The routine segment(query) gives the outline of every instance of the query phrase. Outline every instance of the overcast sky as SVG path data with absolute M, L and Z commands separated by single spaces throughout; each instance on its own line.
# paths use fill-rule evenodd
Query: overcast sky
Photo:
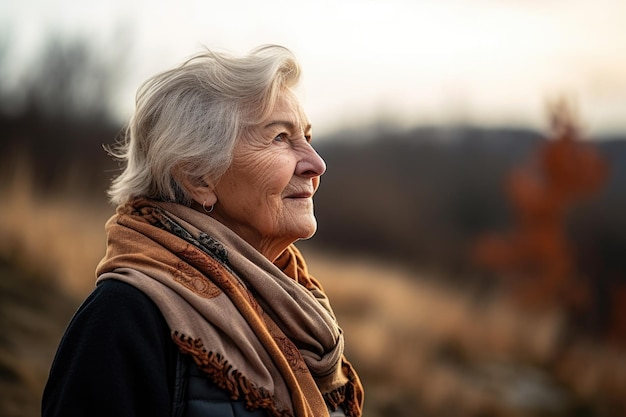
M 102 48 L 130 48 L 130 70 L 123 74 L 123 88 L 119 96 L 119 113 L 125 117 L 131 113 L 136 87 L 147 76 L 172 66 L 206 46 L 242 54 L 258 44 L 280 43 L 294 50 L 305 70 L 300 94 L 317 133 L 382 120 L 403 125 L 460 122 L 488 125 L 520 125 L 545 129 L 545 101 L 564 94 L 575 100 L 585 123 L 592 134 L 626 130 L 626 0 L 317 0 L 313 1 L 191 0 L 162 1 L 120 0 L 92 1 L 64 0 L 0 0 L 0 37 L 10 34 L 15 68 L 28 59 L 53 29 L 71 36 L 86 36 Z M 113 35 L 124 27 L 123 42 Z

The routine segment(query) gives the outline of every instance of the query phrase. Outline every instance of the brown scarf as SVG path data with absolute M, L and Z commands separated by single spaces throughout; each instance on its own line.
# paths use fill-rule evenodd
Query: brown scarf
M 105 279 L 117 279 L 132 284 L 150 297 L 160 309 L 170 328 L 175 342 L 183 353 L 191 355 L 200 369 L 220 387 L 228 391 L 233 399 L 243 399 L 250 408 L 265 408 L 274 416 L 314 417 L 327 416 L 330 410 L 342 409 L 347 416 L 361 416 L 363 393 L 361 384 L 354 370 L 343 354 L 343 335 L 320 284 L 308 274 L 305 261 L 293 244 L 273 263 L 223 225 L 210 217 L 182 205 L 142 199 L 118 208 L 117 212 L 106 224 L 108 243 L 106 255 L 97 267 L 98 282 Z

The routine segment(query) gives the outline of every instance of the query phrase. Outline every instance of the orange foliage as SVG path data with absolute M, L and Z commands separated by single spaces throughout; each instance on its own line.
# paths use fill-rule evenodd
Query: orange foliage
M 474 254 L 479 263 L 492 269 L 505 276 L 513 278 L 515 295 L 524 305 L 541 308 L 557 305 L 568 310 L 579 310 L 589 307 L 592 302 L 587 285 L 577 273 L 566 231 L 566 217 L 570 208 L 577 202 L 592 195 L 599 190 L 607 177 L 608 169 L 607 164 L 591 144 L 580 140 L 580 134 L 569 108 L 562 102 L 552 108 L 552 132 L 547 141 L 541 145 L 528 165 L 514 170 L 506 182 L 507 192 L 515 213 L 515 226 L 508 234 L 486 236 L 479 241 Z

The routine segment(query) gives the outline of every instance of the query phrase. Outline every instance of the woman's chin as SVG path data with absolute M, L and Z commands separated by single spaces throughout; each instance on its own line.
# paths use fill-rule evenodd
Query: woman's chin
M 306 227 L 303 227 L 301 236 L 298 238 L 303 240 L 311 238 L 316 232 L 317 228 L 317 224 L 316 220 L 314 216 L 311 216 Z

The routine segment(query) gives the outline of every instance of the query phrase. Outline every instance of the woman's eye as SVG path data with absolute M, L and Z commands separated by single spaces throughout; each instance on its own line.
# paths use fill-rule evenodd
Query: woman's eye
M 282 142 L 286 140 L 287 138 L 285 133 L 282 133 L 278 135 L 273 139 L 276 141 Z

